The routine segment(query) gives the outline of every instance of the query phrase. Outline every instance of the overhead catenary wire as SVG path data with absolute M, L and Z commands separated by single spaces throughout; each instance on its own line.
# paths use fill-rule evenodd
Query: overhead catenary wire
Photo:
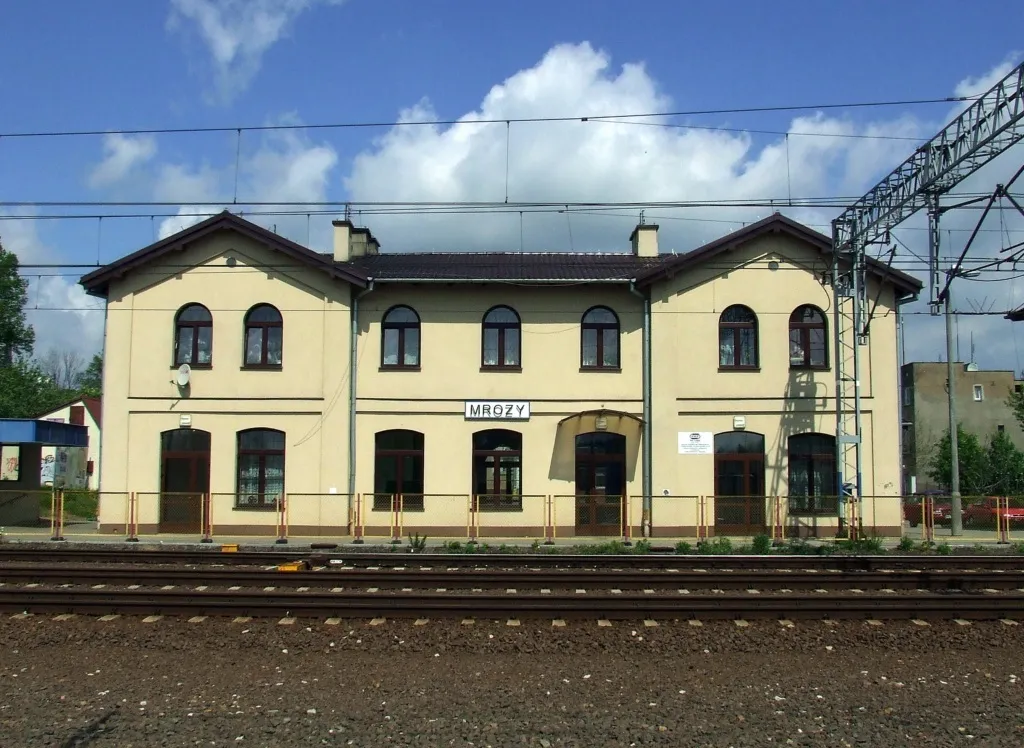
M 439 119 L 320 123 L 302 123 L 251 125 L 130 128 L 16 131 L 0 132 L 0 139 L 9 138 L 79 137 L 117 135 L 192 134 L 235 132 L 268 132 L 281 131 L 401 127 L 572 122 L 588 122 L 612 120 L 633 120 L 654 118 L 783 112 L 818 110 L 855 109 L 959 103 L 977 100 L 977 96 L 947 96 L 930 98 L 857 102 L 699 109 L 659 112 L 612 114 L 523 117 Z

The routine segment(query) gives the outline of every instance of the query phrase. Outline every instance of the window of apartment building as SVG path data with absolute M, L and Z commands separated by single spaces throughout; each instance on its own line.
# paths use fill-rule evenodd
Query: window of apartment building
M 826 325 L 824 314 L 817 307 L 810 305 L 803 305 L 794 310 L 790 317 L 789 326 L 790 368 L 818 368 L 822 369 L 827 367 L 827 348 Z
M 502 429 L 492 429 L 478 432 L 473 435 L 473 480 L 474 506 L 481 511 L 522 511 L 522 435 L 514 431 Z
M 283 321 L 280 313 L 273 305 L 261 304 L 250 309 L 245 318 L 245 367 L 250 368 L 279 368 L 282 364 L 283 334 Z
M 619 320 L 614 312 L 606 307 L 595 307 L 584 313 L 581 324 L 581 367 L 587 369 L 618 369 L 620 365 L 619 338 Z
M 837 510 L 835 456 L 835 437 L 825 434 L 810 433 L 790 436 L 788 440 L 788 455 L 789 469 L 788 474 L 789 510 L 790 514 L 834 514 Z
M 276 507 L 278 497 L 283 496 L 285 471 L 285 433 L 280 431 L 271 429 L 251 429 L 238 432 L 237 439 L 237 486 L 236 507 L 248 509 L 272 509 Z
M 397 306 L 390 309 L 384 316 L 382 322 L 382 368 L 418 368 L 420 364 L 420 320 L 415 311 L 407 306 Z
M 734 305 L 725 309 L 721 315 L 719 325 L 720 369 L 755 369 L 758 365 L 757 319 L 752 310 L 742 305 Z
M 188 364 L 194 368 L 209 368 L 212 364 L 212 316 L 206 307 L 200 304 L 188 304 L 180 309 L 175 318 L 175 332 L 174 365 Z
M 415 431 L 398 429 L 379 432 L 375 435 L 375 459 L 373 511 L 394 511 L 399 505 L 404 511 L 424 511 L 424 434 Z
M 973 397 L 974 401 L 979 402 L 984 401 L 984 389 L 983 385 L 977 385 L 977 384 L 973 386 Z
M 1003 424 L 997 424 L 997 432 L 1000 433 L 1004 433 L 1005 431 L 1005 425 Z
M 482 340 L 482 366 L 486 368 L 511 368 L 518 369 L 521 365 L 521 322 L 517 313 L 511 308 L 504 306 L 497 306 L 488 311 L 483 319 Z

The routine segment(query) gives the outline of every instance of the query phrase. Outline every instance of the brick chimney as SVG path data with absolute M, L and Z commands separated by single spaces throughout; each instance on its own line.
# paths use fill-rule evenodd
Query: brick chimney
M 634 229 L 630 236 L 630 240 L 633 254 L 640 257 L 657 257 L 659 253 L 657 235 L 659 226 L 655 224 L 639 224 Z

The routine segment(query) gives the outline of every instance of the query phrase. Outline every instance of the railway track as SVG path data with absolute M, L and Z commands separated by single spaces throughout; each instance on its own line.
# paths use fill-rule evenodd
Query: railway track
M 88 590 L 68 591 L 51 589 L 14 590 L 0 589 L 0 610 L 30 613 L 339 618 L 395 617 L 409 618 L 466 616 L 485 619 L 553 617 L 558 618 L 599 617 L 609 619 L 666 618 L 678 619 L 829 618 L 902 619 L 950 618 L 983 620 L 1024 618 L 1024 594 L 975 595 L 930 593 L 921 595 L 818 595 L 797 597 L 736 594 L 692 596 L 672 595 L 617 596 L 607 595 L 482 595 L 472 596 L 421 592 L 405 594 L 278 592 L 272 595 L 264 593 L 194 591 Z
M 205 567 L 85 566 L 25 564 L 21 565 L 0 565 L 0 584 L 169 586 L 289 588 L 457 589 L 496 590 L 561 589 L 595 591 L 618 590 L 686 590 L 690 592 L 718 590 L 794 591 L 887 590 L 965 591 L 1003 590 L 1024 592 L 1024 570 L 996 571 L 988 570 L 966 571 L 944 570 L 838 571 L 761 569 L 754 571 L 693 570 L 553 569 L 478 569 L 421 567 L 411 568 L 329 568 L 283 572 L 278 570 Z
M 29 548 L 0 544 L 0 562 L 95 563 L 168 564 L 251 566 L 270 566 L 292 561 L 306 561 L 311 564 L 353 567 L 457 567 L 523 569 L 577 568 L 750 570 L 777 569 L 809 569 L 839 571 L 916 570 L 933 569 L 1024 570 L 1024 556 L 1016 555 L 781 555 L 760 556 L 648 554 L 604 556 L 551 553 L 496 554 L 414 553 L 399 551 L 387 553 L 334 551 L 327 549 L 305 549 L 229 552 L 222 552 L 218 546 L 197 550 L 110 547 L 96 548 L 64 548 L 52 546 Z

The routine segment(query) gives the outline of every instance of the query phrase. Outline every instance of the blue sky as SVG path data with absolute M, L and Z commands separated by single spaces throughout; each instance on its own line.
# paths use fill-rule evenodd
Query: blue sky
M 744 2 L 520 2 L 320 0 L 52 0 L 4 5 L 5 44 L 0 49 L 0 134 L 18 132 L 261 125 L 274 123 L 389 122 L 398 119 L 566 116 L 935 98 L 973 90 L 1021 61 L 1024 4 L 980 1 Z M 0 221 L 0 238 L 26 262 L 108 262 L 196 219 L 192 203 L 231 203 L 238 150 L 238 199 L 299 202 L 358 200 L 501 200 L 504 190 L 505 128 L 500 126 L 244 132 L 240 146 L 234 133 L 0 139 L 0 201 L 167 201 L 168 207 L 0 207 L 2 214 L 167 214 L 152 218 Z M 735 129 L 721 132 L 612 124 L 513 125 L 508 131 L 510 199 L 650 201 L 861 194 L 956 113 L 954 104 L 886 108 L 693 116 L 669 121 Z M 408 217 L 359 215 L 390 251 L 442 249 L 519 249 L 521 224 L 515 215 Z M 87 310 L 99 302 L 83 297 L 71 275 L 32 279 L 41 354 L 49 345 L 98 348 L 103 314 Z M 524 249 L 622 250 L 636 215 L 572 215 L 572 244 L 565 215 L 525 216 L 522 227 Z M 764 215 L 764 211 L 708 208 L 662 215 L 662 246 L 683 251 Z M 964 347 L 974 330 L 979 364 L 1021 370 L 1023 361 L 1011 322 L 966 316 L 960 321 Z M 299 241 L 327 247 L 329 216 L 256 218 Z M 939 320 L 908 316 L 908 358 L 935 359 L 942 345 Z M 966 285 L 962 308 L 1024 303 L 1012 281 Z M 1010 237 L 1019 242 L 1024 224 L 1006 214 L 1005 231 L 983 233 L 978 256 L 992 255 Z M 1022 162 L 1020 150 L 1007 154 L 970 184 L 984 191 Z M 787 210 L 782 210 L 825 231 L 834 211 Z M 972 216 L 949 217 L 949 246 L 964 241 Z M 923 247 L 919 220 L 900 233 L 911 249 Z M 735 132 L 744 128 L 788 132 L 792 136 Z M 869 134 L 905 140 L 840 137 Z

